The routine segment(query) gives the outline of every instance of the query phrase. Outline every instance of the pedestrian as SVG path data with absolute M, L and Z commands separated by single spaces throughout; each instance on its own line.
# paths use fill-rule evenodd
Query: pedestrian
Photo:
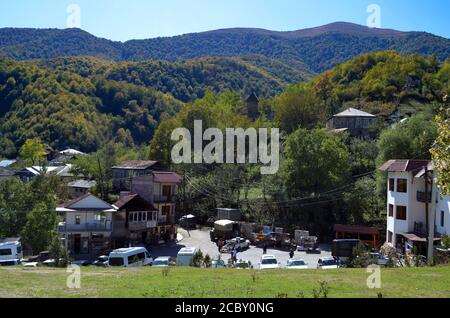
M 232 251 L 232 261 L 234 265 L 237 261 L 237 251 L 238 250 L 234 249 Z
M 263 254 L 266 255 L 267 253 L 267 245 L 264 245 L 263 248 Z
M 291 250 L 289 254 L 291 260 L 292 259 L 294 258 L 294 249 L 291 248 Z

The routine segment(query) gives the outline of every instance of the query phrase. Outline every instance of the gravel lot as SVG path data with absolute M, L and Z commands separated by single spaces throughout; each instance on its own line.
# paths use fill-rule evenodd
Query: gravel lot
M 179 233 L 184 237 L 179 243 L 168 246 L 163 246 L 151 249 L 151 252 L 154 257 L 163 256 L 176 256 L 179 250 L 184 247 L 196 247 L 201 249 L 204 254 L 208 254 L 213 258 L 217 258 L 219 254 L 218 249 L 215 243 L 211 242 L 209 234 L 209 229 L 188 231 L 179 228 Z M 319 258 L 327 257 L 331 256 L 330 246 L 325 245 L 321 245 L 322 250 L 321 254 L 308 254 L 304 252 L 295 252 L 294 258 L 301 258 L 308 264 L 309 268 L 316 268 Z M 237 258 L 251 262 L 256 268 L 263 253 L 262 249 L 251 246 L 248 250 L 238 253 Z M 289 252 L 287 251 L 274 249 L 268 249 L 267 254 L 274 255 L 284 268 L 284 266 L 289 258 Z M 222 259 L 226 261 L 230 258 L 230 254 L 222 254 Z

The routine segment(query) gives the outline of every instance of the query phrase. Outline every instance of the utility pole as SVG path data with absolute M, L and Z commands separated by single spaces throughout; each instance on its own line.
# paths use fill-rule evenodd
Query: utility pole
M 430 215 L 428 215 L 428 192 L 427 193 L 427 201 L 426 199 L 427 207 L 427 260 L 428 264 L 432 264 L 433 260 L 434 252 L 434 237 L 435 229 L 434 231 L 435 223 L 435 208 L 433 208 L 434 204 L 433 203 L 433 188 L 434 190 L 433 183 L 433 174 L 431 175 L 431 179 L 430 186 L 431 184 L 430 194 L 431 208 Z M 426 191 L 428 191 L 428 174 L 429 172 L 427 166 L 426 171 Z

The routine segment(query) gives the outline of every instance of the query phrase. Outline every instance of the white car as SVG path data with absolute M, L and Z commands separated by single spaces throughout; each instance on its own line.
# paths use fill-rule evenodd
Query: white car
M 337 269 L 339 268 L 338 263 L 334 258 L 322 258 L 324 259 L 319 259 L 317 267 L 317 269 Z
M 30 268 L 34 268 L 39 266 L 39 263 L 37 262 L 25 262 L 27 263 L 22 263 L 23 265 L 23 267 Z
M 280 267 L 280 265 L 274 255 L 263 255 L 261 259 L 261 261 L 259 265 L 261 270 L 272 269 L 279 269 Z
M 226 266 L 225 262 L 222 260 L 213 260 L 211 263 L 211 268 L 225 268 Z
M 109 254 L 109 261 L 108 263 L 110 267 L 130 267 L 147 266 L 151 266 L 153 262 L 153 258 L 149 252 L 145 248 L 139 247 L 132 248 L 127 248 L 117 249 L 113 251 Z
M 169 267 L 170 265 L 170 257 L 159 257 L 155 259 L 152 265 L 154 267 Z
M 308 269 L 308 264 L 306 263 L 301 259 L 291 259 L 287 261 L 286 268 L 289 269 Z

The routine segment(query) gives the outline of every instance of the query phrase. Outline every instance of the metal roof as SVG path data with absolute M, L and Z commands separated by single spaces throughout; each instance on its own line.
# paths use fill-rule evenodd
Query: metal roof
M 125 161 L 118 165 L 113 167 L 113 169 L 118 169 L 137 170 L 144 170 L 149 168 L 153 166 L 158 163 L 157 161 L 153 161 L 135 160 L 127 160 L 129 161 Z
M 381 171 L 390 172 L 411 172 L 415 175 L 419 174 L 422 169 L 430 163 L 430 161 L 426 160 L 408 160 L 402 159 L 404 160 L 390 160 L 383 164 L 381 168 L 380 169 Z
M 334 117 L 365 117 L 376 118 L 376 116 L 372 114 L 359 110 L 353 108 L 349 108 L 344 111 L 333 116 Z

